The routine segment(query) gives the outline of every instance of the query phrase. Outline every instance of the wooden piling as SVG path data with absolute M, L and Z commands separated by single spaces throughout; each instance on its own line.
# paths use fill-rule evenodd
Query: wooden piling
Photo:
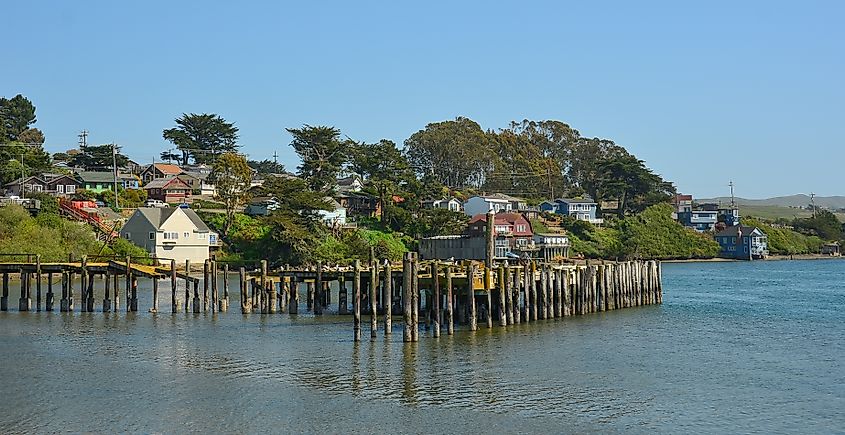
M 393 279 L 392 272 L 392 266 L 388 261 L 385 265 L 384 276 L 384 286 L 383 290 L 386 295 L 386 302 L 384 308 L 385 315 L 384 318 L 384 331 L 385 335 L 392 335 L 392 314 L 393 292 L 393 288 L 392 283 Z
M 111 272 L 107 269 L 104 275 L 104 297 L 102 301 L 102 308 L 103 312 L 111 312 Z
M 158 313 L 158 299 L 159 281 L 157 276 L 151 277 L 152 287 L 152 302 L 150 312 L 154 313 Z
M 80 268 L 80 285 L 81 289 L 80 294 L 81 305 L 80 310 L 82 312 L 88 312 L 88 287 L 89 275 L 87 265 L 87 256 L 83 255 L 81 259 Z
M 348 306 L 348 290 L 346 286 L 345 277 L 341 274 L 338 279 L 339 283 L 338 308 L 338 314 L 345 315 L 349 313 Z
M 452 265 L 447 265 L 445 270 L 446 288 L 446 313 L 447 335 L 454 335 L 454 303 L 453 292 L 452 273 L 451 275 Z
M 357 342 L 361 341 L 361 273 L 360 260 L 355 259 L 353 265 L 353 321 L 354 341 Z
M 529 274 L 530 270 L 529 265 L 525 263 L 522 269 L 522 281 L 523 303 L 522 317 L 526 323 L 531 322 L 530 303 L 530 281 Z
M 412 342 L 411 326 L 412 308 L 412 278 L 410 252 L 406 252 L 403 257 L 403 281 L 402 290 L 403 312 L 403 342 Z
M 520 293 L 520 275 L 518 267 L 513 267 L 512 277 L 513 281 L 513 286 L 511 291 L 513 316 L 514 324 L 521 324 Z
M 202 312 L 207 312 L 209 309 L 209 300 L 210 278 L 210 260 L 206 259 L 203 263 L 203 281 L 202 304 Z
M 370 334 L 373 339 L 377 337 L 378 323 L 378 286 L 379 282 L 378 271 L 378 264 L 372 253 L 372 248 L 371 250 L 370 275 L 369 295 L 370 313 Z
M 467 301 L 469 309 L 469 325 L 471 331 L 477 331 L 477 314 L 473 284 L 473 280 L 476 266 L 471 261 L 466 265 L 467 277 Z
M 221 311 L 220 306 L 220 301 L 218 283 L 218 275 L 217 262 L 213 258 L 210 262 L 210 275 L 211 295 L 211 310 L 219 312 Z
M 547 304 L 548 298 L 548 276 L 545 264 L 540 266 L 540 291 L 538 303 L 539 303 L 539 315 L 540 319 L 548 319 L 548 308 Z
M 9 286 L 9 277 L 7 272 L 2 272 L 2 296 L 0 296 L 0 311 L 8 311 Z
M 177 282 L 176 261 L 173 259 L 171 259 L 170 264 L 171 293 L 171 313 L 178 313 L 177 286 Z
M 229 307 L 229 268 L 228 264 L 224 263 L 223 280 L 223 305 L 221 311 L 227 312 Z
M 486 299 L 486 324 L 488 328 L 493 328 L 493 318 L 494 312 L 492 302 L 493 304 L 492 298 L 493 278 L 492 261 L 490 267 L 485 264 L 484 269 L 483 283 Z
M 555 311 L 556 317 L 561 318 L 563 317 L 563 290 L 565 286 L 565 270 L 559 269 L 555 271 L 556 276 L 555 283 L 556 281 L 555 290 Z
M 288 312 L 288 314 L 298 314 L 299 298 L 299 285 L 297 280 L 296 282 L 296 276 L 291 276 L 290 288 Z
M 184 311 L 187 313 L 190 309 L 190 292 L 191 282 L 189 278 L 190 276 L 190 261 L 186 259 L 185 262 L 185 302 Z M 243 297 L 241 300 L 243 304 Z
M 419 272 L 419 261 L 417 253 L 411 251 L 411 274 L 412 278 L 411 282 L 412 298 L 412 314 L 411 321 L 412 319 L 411 335 L 413 343 L 419 341 L 419 311 L 420 305 Z
M 530 306 L 532 320 L 536 321 L 539 319 L 538 310 L 538 296 L 536 276 L 536 262 L 532 260 L 530 266 L 530 277 L 531 307 Z
M 45 311 L 52 312 L 54 304 L 53 279 L 53 273 L 48 271 L 47 276 L 47 292 L 45 302 Z
M 306 284 L 307 296 L 306 294 L 307 302 L 307 308 L 309 311 L 316 312 L 315 303 L 315 285 L 313 281 L 307 281 Z
M 60 312 L 69 312 L 68 287 L 68 279 L 66 271 L 61 271 L 61 290 L 62 296 L 60 300 Z M 4 276 L 4 289 L 8 284 L 8 279 L 5 273 Z
M 436 260 L 431 265 L 431 270 L 433 293 L 433 310 L 434 314 L 433 325 L 433 334 L 435 338 L 440 337 L 441 317 L 440 302 L 441 296 L 440 292 L 439 273 L 439 268 Z M 489 296 L 489 281 L 487 285 Z
M 498 301 L 498 314 L 500 326 L 507 326 L 508 322 L 508 317 L 506 309 L 507 305 L 507 297 L 505 281 L 505 267 L 503 263 L 499 263 L 498 270 L 497 288 L 499 296 Z
M 505 313 L 508 325 L 514 325 L 515 321 L 514 320 L 513 299 L 512 294 L 512 272 L 510 267 L 506 265 L 505 268 L 505 272 L 503 290 L 505 294 Z
M 42 281 L 41 260 L 41 256 L 39 253 L 36 257 L 36 311 L 39 312 L 41 311 L 42 294 Z

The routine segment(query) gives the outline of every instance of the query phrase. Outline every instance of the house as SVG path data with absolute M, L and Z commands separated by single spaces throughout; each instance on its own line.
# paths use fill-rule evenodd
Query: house
M 363 193 L 351 192 L 338 192 L 334 197 L 335 201 L 346 210 L 347 217 L 353 218 L 360 216 L 373 218 L 381 216 L 381 205 L 380 201 L 377 197 Z
M 431 259 L 446 260 L 486 260 L 487 256 L 486 247 L 486 238 L 482 236 L 458 235 L 450 235 L 448 236 L 437 236 L 424 238 L 419 241 L 419 254 L 421 258 L 427 260 Z
M 533 237 L 533 232 L 529 221 L 521 213 L 496 213 L 494 220 L 495 258 L 504 258 L 506 253 L 525 247 L 531 244 Z M 486 237 L 486 226 L 487 218 L 486 214 L 477 214 L 470 219 L 466 230 L 466 234 L 472 237 Z
M 92 171 L 81 171 L 76 174 L 81 184 L 81 188 L 98 194 L 107 191 L 113 190 L 115 180 L 114 173 L 110 172 Z
M 322 220 L 327 226 L 332 227 L 342 226 L 346 225 L 346 209 L 338 202 L 332 198 L 328 197 L 324 199 L 331 205 L 332 209 L 330 210 L 319 210 L 318 213 L 321 217 Z
M 210 250 L 219 246 L 219 239 L 217 234 L 209 230 L 208 226 L 199 218 L 193 210 L 177 207 L 159 208 L 143 207 L 137 209 L 120 231 L 120 236 L 143 248 L 148 252 L 155 255 L 161 263 L 169 263 L 171 259 L 182 265 L 187 260 L 194 264 L 203 262 L 208 259 Z
M 191 170 L 187 171 L 182 171 L 177 177 L 191 187 L 192 193 L 204 196 L 214 196 L 216 193 L 216 187 L 208 181 L 211 171 L 209 170 Z
M 734 226 L 740 224 L 740 215 L 739 211 L 737 207 L 720 207 L 718 210 L 718 217 L 719 221 L 724 222 L 726 226 Z
M 688 212 L 692 211 L 693 205 L 693 195 L 676 194 L 673 199 L 672 204 L 673 202 L 674 211 L 677 213 Z
M 252 198 L 245 208 L 244 213 L 249 216 L 266 216 L 270 214 L 270 212 L 278 208 L 278 201 L 274 198 L 268 197 L 256 197 Z
M 129 173 L 118 173 L 118 181 L 124 190 L 134 189 L 137 190 L 141 189 L 141 183 L 140 178 L 136 175 Z
M 32 176 L 21 179 L 18 179 L 4 185 L 5 192 L 7 196 L 14 196 L 25 197 L 27 193 L 34 192 L 41 192 L 60 197 L 74 194 L 81 184 L 77 179 L 68 175 L 60 174 L 52 174 L 46 173 L 36 176 Z
M 155 163 L 147 166 L 140 174 L 141 179 L 145 184 L 150 182 L 155 179 L 172 177 L 181 174 L 182 170 L 178 165 L 159 163 Z
M 597 208 L 598 204 L 590 199 L 576 199 L 562 198 L 555 200 L 556 207 L 554 213 L 575 218 L 575 219 L 589 222 L 595 224 L 599 224 L 603 223 L 603 219 L 596 217 Z
M 821 254 L 830 256 L 837 257 L 841 255 L 840 243 L 836 242 L 827 243 L 822 246 L 821 250 Z
M 677 219 L 682 225 L 693 229 L 698 232 L 713 231 L 715 228 L 718 221 L 718 211 L 700 210 L 689 210 L 687 211 L 677 212 Z
M 463 207 L 464 212 L 469 216 L 474 216 L 480 214 L 486 214 L 489 210 L 497 213 L 513 211 L 512 203 L 506 199 L 494 196 L 474 196 L 469 198 L 464 202 Z
M 191 194 L 192 188 L 175 176 L 167 178 L 161 178 L 155 179 L 146 184 L 143 189 L 147 191 L 148 198 L 160 200 L 167 203 L 190 203 L 192 199 Z
M 360 176 L 354 174 L 337 180 L 337 192 L 360 192 L 364 185 L 362 180 Z
M 462 210 L 462 204 L 457 198 L 452 197 L 445 199 L 434 199 L 424 200 L 421 204 L 423 208 L 428 209 L 433 209 L 438 208 L 447 209 L 453 211 L 458 212 Z
M 738 259 L 764 259 L 769 255 L 767 235 L 756 227 L 746 226 L 738 224 L 727 228 L 715 234 L 714 239 L 720 246 L 720 257 Z
M 552 233 L 539 233 L 533 235 L 533 244 L 537 249 L 537 253 L 536 258 L 546 261 L 554 261 L 558 259 L 565 259 L 569 257 L 570 242 L 566 234 Z

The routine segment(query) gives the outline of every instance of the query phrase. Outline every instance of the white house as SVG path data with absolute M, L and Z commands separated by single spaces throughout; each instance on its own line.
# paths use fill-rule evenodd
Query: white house
M 434 199 L 422 201 L 422 207 L 428 209 L 440 208 L 447 209 L 453 211 L 458 212 L 462 210 L 462 203 L 457 199 L 453 197 L 446 199 Z
M 513 211 L 513 206 L 510 200 L 497 196 L 492 195 L 488 196 L 473 196 L 466 200 L 463 205 L 464 213 L 470 216 L 474 216 L 480 214 L 485 214 L 491 210 L 497 213 L 502 212 L 508 212 Z
M 327 196 L 326 201 L 330 203 L 333 208 L 332 210 L 319 210 L 318 212 L 320 215 L 323 222 L 330 227 L 346 225 L 346 209 L 335 200 Z
M 210 248 L 219 246 L 219 238 L 217 234 L 209 230 L 208 226 L 191 209 L 176 207 L 156 208 L 144 207 L 137 209 L 120 231 L 120 236 L 143 248 L 160 259 L 160 263 L 168 263 L 172 259 L 176 260 L 177 264 L 184 264 L 186 259 L 192 263 L 201 263 L 208 259 Z

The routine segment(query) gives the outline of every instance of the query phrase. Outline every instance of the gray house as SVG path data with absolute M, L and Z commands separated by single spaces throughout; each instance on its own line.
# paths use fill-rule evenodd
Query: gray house
M 211 231 L 193 210 L 179 207 L 165 208 L 157 208 L 143 207 L 137 209 L 120 231 L 120 236 L 145 249 L 151 254 L 155 255 L 163 263 L 169 263 L 170 259 L 176 260 L 178 264 L 184 264 L 185 260 L 195 263 L 201 263 L 208 259 L 210 250 L 219 246 L 219 238 L 217 234 Z

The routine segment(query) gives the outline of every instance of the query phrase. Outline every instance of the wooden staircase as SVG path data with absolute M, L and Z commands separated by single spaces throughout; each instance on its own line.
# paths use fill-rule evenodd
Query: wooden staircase
M 74 206 L 72 201 L 62 199 L 59 203 L 60 215 L 69 219 L 87 223 L 93 227 L 97 235 L 97 239 L 106 244 L 110 244 L 118 235 L 114 226 L 110 226 L 104 222 L 100 216 L 95 213 L 91 213 Z

